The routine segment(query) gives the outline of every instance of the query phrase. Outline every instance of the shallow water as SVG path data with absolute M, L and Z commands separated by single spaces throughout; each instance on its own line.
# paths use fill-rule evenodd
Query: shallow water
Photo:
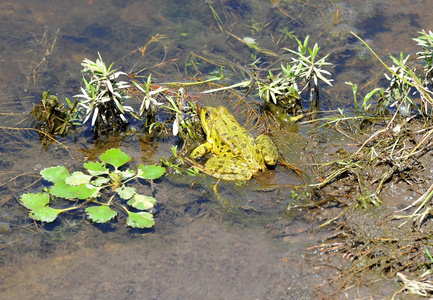
M 206 78 L 221 65 L 225 65 L 226 85 L 244 80 L 246 75 L 238 66 L 246 66 L 259 57 L 267 64 L 279 67 L 279 58 L 249 48 L 231 35 L 255 38 L 260 46 L 284 59 L 284 47 L 296 47 L 296 42 L 283 34 L 291 30 L 301 39 L 308 35 L 323 48 L 321 54 L 330 53 L 334 83 L 332 87 L 323 86 L 322 108 L 327 109 L 352 108 L 352 90 L 343 82 L 351 81 L 361 86 L 379 77 L 383 72 L 378 62 L 360 49 L 350 31 L 370 40 L 379 56 L 419 51 L 412 40 L 421 29 L 430 30 L 433 25 L 427 9 L 428 1 L 392 1 L 388 4 L 378 1 L 214 1 L 117 1 L 81 0 L 71 1 L 4 1 L 0 4 L 1 36 L 0 57 L 0 169 L 1 275 L 0 292 L 3 299 L 237 299 L 307 299 L 333 296 L 326 287 L 328 278 L 338 275 L 337 268 L 345 262 L 335 258 L 321 257 L 305 249 L 318 244 L 328 231 L 310 231 L 321 222 L 307 211 L 284 212 L 292 197 L 292 186 L 302 184 L 300 177 L 282 165 L 244 184 L 220 183 L 220 195 L 215 195 L 212 188 L 216 180 L 202 176 L 198 181 L 174 175 L 158 180 L 156 196 L 160 205 L 155 228 L 147 231 L 129 230 L 120 222 L 109 225 L 95 226 L 83 220 L 81 215 L 65 216 L 51 225 L 39 227 L 28 218 L 26 211 L 16 203 L 21 192 L 40 192 L 42 187 L 37 173 L 46 166 L 63 165 L 73 170 L 81 166 L 80 160 L 93 159 L 110 147 L 120 147 L 133 158 L 133 164 L 158 161 L 161 156 L 169 157 L 174 140 L 146 141 L 138 127 L 137 134 L 125 137 L 95 140 L 85 132 L 59 139 L 60 144 L 42 147 L 34 130 L 34 121 L 26 116 L 47 88 L 61 99 L 77 95 L 82 77 L 80 64 L 83 58 L 96 59 L 98 51 L 107 63 L 115 62 L 115 68 L 146 78 L 150 74 L 156 83 Z M 309 172 L 308 160 L 311 154 L 325 160 L 328 152 L 348 143 L 335 133 L 323 133 L 312 150 L 307 128 L 299 128 L 300 137 L 295 140 L 277 134 L 276 139 L 287 159 L 306 171 L 306 180 L 317 180 Z M 358 298 L 390 296 L 396 288 L 390 283 L 379 293 L 372 288 L 347 291 Z M 202 103 L 224 101 L 217 96 L 197 99 Z M 165 36 L 162 40 L 144 46 L 157 34 Z M 206 86 L 187 90 L 193 95 Z M 253 92 L 247 100 L 259 100 Z M 219 15 L 220 21 L 212 14 L 212 9 Z

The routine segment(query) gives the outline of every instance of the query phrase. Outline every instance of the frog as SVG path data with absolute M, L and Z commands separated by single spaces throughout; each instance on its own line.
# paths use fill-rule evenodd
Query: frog
M 237 122 L 235 118 L 224 106 L 212 107 L 207 107 L 201 108 L 200 115 L 200 119 L 203 130 L 206 136 L 206 141 L 192 151 L 190 157 L 196 159 L 203 157 L 210 152 L 213 156 L 207 160 L 204 166 L 197 167 L 204 173 L 219 179 L 228 180 L 249 180 L 260 171 L 265 171 L 267 166 L 275 166 L 278 159 L 278 151 L 276 146 L 268 135 L 261 135 L 255 138 L 243 127 Z

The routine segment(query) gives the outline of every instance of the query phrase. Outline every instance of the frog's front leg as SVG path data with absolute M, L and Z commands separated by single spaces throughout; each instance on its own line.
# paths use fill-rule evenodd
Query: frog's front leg
M 195 159 L 198 158 L 202 157 L 206 154 L 211 151 L 212 147 L 212 144 L 208 142 L 204 142 L 206 143 L 202 144 L 193 150 L 191 154 L 191 158 Z
M 276 146 L 269 136 L 265 135 L 261 135 L 256 138 L 256 144 L 259 148 L 262 154 L 262 156 L 266 164 L 272 166 L 276 165 L 278 158 L 278 150 Z

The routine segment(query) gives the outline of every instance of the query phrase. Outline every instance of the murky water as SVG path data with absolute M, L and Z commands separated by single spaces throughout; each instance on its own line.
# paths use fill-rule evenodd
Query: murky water
M 22 1 L 0 2 L 1 37 L 0 56 L 0 248 L 0 293 L 2 299 L 303 299 L 328 297 L 327 279 L 338 275 L 339 259 L 319 257 L 306 250 L 327 235 L 327 231 L 309 232 L 320 223 L 305 211 L 285 212 L 294 185 L 303 184 L 299 176 L 281 165 L 245 184 L 220 183 L 220 195 L 215 195 L 212 188 L 216 181 L 203 175 L 199 180 L 172 175 L 157 182 L 157 197 L 160 207 L 155 228 L 146 232 L 126 229 L 121 222 L 102 226 L 95 226 L 81 219 L 80 215 L 63 217 L 52 225 L 40 227 L 32 222 L 17 201 L 21 192 L 40 192 L 42 187 L 38 174 L 43 167 L 62 164 L 72 169 L 79 168 L 82 160 L 95 157 L 110 147 L 120 147 L 135 159 L 132 163 L 157 162 L 162 155 L 169 157 L 174 140 L 146 141 L 140 131 L 128 137 L 94 140 L 84 132 L 58 139 L 59 144 L 43 147 L 28 114 L 47 88 L 60 99 L 71 98 L 78 93 L 82 77 L 80 63 L 85 58 L 96 59 L 98 51 L 107 63 L 115 62 L 115 68 L 145 78 L 150 74 L 156 83 L 205 79 L 223 65 L 226 73 L 225 84 L 237 83 L 249 76 L 242 70 L 258 58 L 267 66 L 278 68 L 287 53 L 282 48 L 296 48 L 292 34 L 302 39 L 307 35 L 321 46 L 321 54 L 330 53 L 334 83 L 332 87 L 323 86 L 321 106 L 325 109 L 352 108 L 352 92 L 345 82 L 352 81 L 362 87 L 384 73 L 378 62 L 360 48 L 350 30 L 367 39 L 382 58 L 389 53 L 413 53 L 419 50 L 412 40 L 420 29 L 433 29 L 427 1 L 331 1 L 245 1 L 241 0 L 201 1 L 109 1 L 95 0 L 59 1 Z M 289 161 L 306 171 L 306 179 L 316 180 L 309 172 L 310 154 L 326 157 L 326 151 L 334 151 L 342 141 L 333 133 L 324 133 L 317 144 L 324 149 L 309 149 L 308 128 L 299 128 L 300 137 L 290 140 L 285 136 L 276 136 L 276 140 Z M 391 295 L 395 287 L 389 283 L 388 289 L 348 291 L 359 298 L 381 298 Z M 251 49 L 238 40 L 246 37 L 254 38 L 264 52 Z M 218 96 L 197 99 L 203 103 L 225 101 Z M 193 95 L 206 86 L 187 90 Z M 259 100 L 255 91 L 246 100 Z

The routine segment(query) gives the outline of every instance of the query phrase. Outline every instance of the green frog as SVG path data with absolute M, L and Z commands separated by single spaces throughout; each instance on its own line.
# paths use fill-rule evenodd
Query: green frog
M 199 170 L 211 176 L 226 180 L 249 180 L 255 173 L 266 170 L 266 164 L 271 166 L 275 165 L 278 159 L 278 152 L 276 146 L 268 136 L 264 135 L 260 135 L 256 139 L 244 128 L 237 122 L 233 115 L 229 113 L 225 107 L 220 106 L 215 108 L 211 107 L 206 107 L 201 110 L 200 117 L 202 127 L 207 137 L 206 142 L 192 151 L 191 157 L 195 159 L 203 156 L 210 151 L 214 156 L 208 159 L 204 167 L 199 167 Z

